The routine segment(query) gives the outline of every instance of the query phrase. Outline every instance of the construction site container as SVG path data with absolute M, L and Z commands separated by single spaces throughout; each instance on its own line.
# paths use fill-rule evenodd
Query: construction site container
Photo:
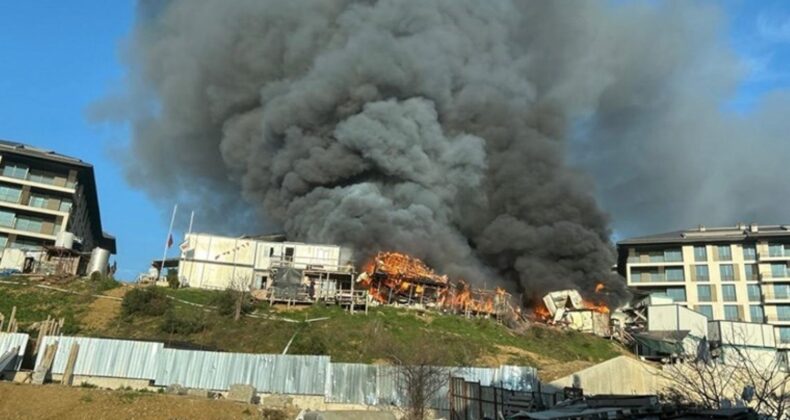
M 108 267 L 110 255 L 109 251 L 105 249 L 97 247 L 93 249 L 89 263 L 88 267 L 87 274 L 90 275 L 97 272 L 103 275 L 107 274 Z

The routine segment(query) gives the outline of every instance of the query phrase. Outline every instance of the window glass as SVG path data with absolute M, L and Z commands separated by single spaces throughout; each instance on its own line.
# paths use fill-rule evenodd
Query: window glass
M 782 244 L 772 243 L 770 244 L 769 245 L 769 256 L 774 257 L 779 257 L 784 255 L 784 247 Z
M 790 305 L 779 305 L 776 307 L 778 319 L 781 321 L 790 321 Z
M 59 211 L 65 212 L 69 212 L 72 206 L 72 204 L 71 200 L 65 199 L 63 200 L 62 200 L 59 207 Z
M 719 246 L 718 247 L 718 254 L 719 260 L 731 260 L 731 249 L 730 245 L 721 245 Z
M 744 260 L 756 260 L 756 249 L 755 245 L 751 244 L 749 245 L 743 245 L 743 252 Z
M 759 285 L 755 284 L 748 284 L 747 287 L 748 294 L 748 298 L 750 302 L 759 302 L 761 298 L 761 290 Z
M 675 288 L 667 288 L 666 294 L 670 297 L 676 302 L 683 302 L 687 301 L 685 288 L 681 287 Z
M 2 226 L 11 227 L 14 225 L 15 213 L 11 212 L 5 211 L 0 210 L 0 225 Z
M 722 292 L 723 300 L 726 302 L 732 302 L 737 301 L 736 290 L 736 289 L 735 285 L 722 285 Z
M 664 253 L 660 251 L 651 251 L 650 253 L 649 251 L 650 262 L 663 262 L 665 261 L 664 257 Z
M 31 194 L 29 202 L 29 205 L 33 207 L 46 208 L 48 199 L 46 197 L 39 195 L 35 194 Z
M 666 269 L 666 281 L 684 281 L 684 273 L 682 267 L 670 267 Z
M 36 251 L 41 249 L 42 247 L 40 243 L 35 241 L 17 238 L 11 246 L 13 248 L 21 249 L 29 251 Z
M 771 264 L 771 274 L 773 278 L 783 278 L 788 276 L 786 274 L 787 268 L 786 264 L 782 263 L 773 263 L 775 264 Z
M 731 264 L 724 264 L 720 265 L 720 272 L 721 280 L 724 281 L 733 281 L 734 279 L 734 272 L 733 265 Z
M 747 281 L 750 280 L 758 280 L 759 276 L 758 275 L 759 271 L 758 270 L 758 266 L 755 264 L 746 264 L 745 266 L 744 264 L 745 277 Z
M 641 282 L 641 271 L 635 270 L 631 270 L 631 281 L 634 282 Z
M 670 262 L 679 262 L 683 261 L 681 249 L 678 249 L 674 248 L 672 249 L 668 249 L 664 251 L 664 257 L 665 261 Z
M 696 279 L 698 281 L 709 281 L 709 273 L 708 266 L 706 265 L 697 265 L 696 267 L 695 265 Z
M 724 314 L 725 320 L 734 321 L 740 320 L 739 319 L 738 306 L 734 305 L 724 305 Z
M 763 323 L 765 320 L 763 308 L 761 305 L 750 305 L 750 321 L 757 323 Z
M 711 287 L 708 285 L 698 285 L 697 287 L 698 299 L 701 302 L 712 302 Z
M 29 178 L 30 181 L 39 183 L 52 184 L 54 183 L 54 176 L 45 173 L 31 172 Z
M 3 248 L 7 245 L 8 237 L 4 235 L 0 235 L 0 248 Z
M 695 261 L 707 261 L 707 259 L 706 246 L 695 246 L 694 249 Z
M 4 166 L 3 171 L 3 176 L 12 177 L 22 179 L 26 179 L 28 171 L 28 169 L 25 165 L 10 163 Z
M 709 320 L 713 320 L 713 310 L 711 305 L 698 305 L 696 309 L 696 311 L 706 316 Z
M 784 344 L 786 343 L 790 343 L 790 327 L 779 327 L 780 342 Z
M 21 230 L 32 232 L 41 232 L 42 224 L 42 220 L 38 219 L 35 219 L 23 216 L 18 218 L 16 222 L 16 229 Z
M 21 189 L 12 187 L 4 186 L 0 186 L 0 200 L 14 203 L 18 203 L 21 195 Z
M 774 297 L 778 299 L 785 299 L 790 298 L 790 285 L 782 284 L 774 284 L 773 288 L 774 292 Z

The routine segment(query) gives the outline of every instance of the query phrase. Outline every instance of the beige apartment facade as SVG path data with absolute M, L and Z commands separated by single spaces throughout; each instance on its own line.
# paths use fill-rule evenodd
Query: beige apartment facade
M 753 225 L 740 225 L 732 227 L 708 228 L 703 226 L 699 228 L 629 239 L 618 242 L 618 271 L 625 277 L 629 288 L 651 294 L 664 294 L 713 320 L 765 323 L 773 325 L 779 347 L 790 348 L 790 226 L 780 225 L 763 226 Z
M 74 245 L 78 251 L 87 252 L 99 247 L 115 253 L 115 239 L 102 231 L 93 167 L 78 159 L 19 143 L 0 140 L 0 251 L 6 248 L 15 248 L 28 252 L 42 251 L 46 246 L 54 246 L 59 234 L 66 232 L 74 234 Z

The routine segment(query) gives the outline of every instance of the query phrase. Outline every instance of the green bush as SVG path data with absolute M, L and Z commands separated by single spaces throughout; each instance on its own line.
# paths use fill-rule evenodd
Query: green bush
M 192 314 L 186 315 L 177 313 L 171 309 L 166 312 L 163 320 L 160 326 L 161 330 L 166 333 L 179 334 L 183 334 L 185 335 L 197 333 L 204 331 L 207 327 L 205 320 L 198 315 Z
M 112 276 L 104 275 L 98 272 L 94 272 L 90 277 L 92 289 L 96 292 L 101 292 L 119 287 L 120 283 L 113 278 Z
M 174 289 L 178 289 L 180 284 L 177 270 L 169 270 L 167 274 L 166 279 L 170 288 Z
M 220 315 L 229 316 L 234 316 L 235 314 L 237 302 L 243 292 L 231 289 L 227 289 L 221 293 L 219 293 L 213 298 L 212 303 L 216 308 Z M 242 297 L 241 312 L 242 315 L 250 313 L 254 309 L 254 305 L 249 295 L 245 293 Z
M 134 315 L 155 316 L 159 316 L 164 314 L 172 307 L 172 303 L 163 292 L 156 287 L 147 287 L 134 289 L 130 291 L 124 296 L 121 307 L 121 312 L 124 317 L 128 317 Z

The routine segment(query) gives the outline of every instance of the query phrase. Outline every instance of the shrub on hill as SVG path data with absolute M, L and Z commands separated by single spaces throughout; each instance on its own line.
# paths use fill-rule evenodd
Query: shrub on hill
M 156 287 L 148 287 L 134 289 L 130 291 L 124 296 L 121 307 L 121 312 L 124 317 L 129 317 L 134 315 L 155 316 L 159 316 L 163 315 L 172 307 L 172 303 L 163 292 Z
M 172 334 L 179 334 L 188 335 L 204 331 L 207 327 L 205 320 L 198 314 L 193 313 L 189 314 L 180 314 L 172 309 L 166 312 L 164 317 L 160 326 L 161 331 Z

